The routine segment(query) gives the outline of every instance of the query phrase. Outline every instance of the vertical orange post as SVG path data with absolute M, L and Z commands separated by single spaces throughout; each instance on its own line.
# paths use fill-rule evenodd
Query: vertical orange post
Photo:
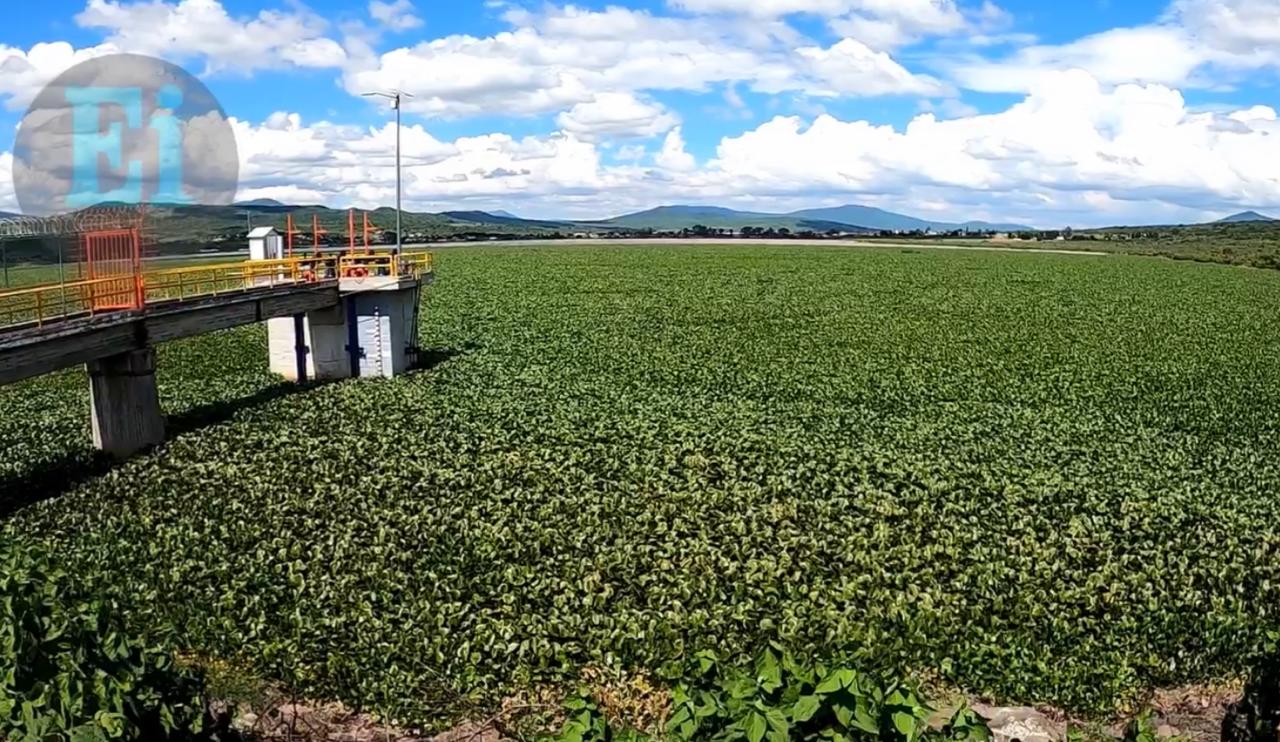
M 287 217 L 286 229 L 287 247 L 287 258 L 293 258 L 293 239 L 295 232 L 292 214 L 288 214 Z
M 320 237 L 322 233 L 326 233 L 320 227 L 318 221 L 318 214 L 313 214 L 313 248 L 314 254 L 318 257 L 320 253 Z
M 134 258 L 134 271 L 136 290 L 134 309 L 142 309 L 146 303 L 146 294 L 142 258 L 142 244 L 140 230 L 137 228 L 130 230 L 129 236 L 132 241 L 132 250 Z
M 370 233 L 373 227 L 369 223 L 368 213 L 366 212 L 363 216 L 363 236 L 365 252 L 367 254 L 371 254 L 370 243 Z
M 349 255 L 354 255 L 356 242 L 355 241 L 355 232 L 354 209 L 349 209 L 348 219 Z

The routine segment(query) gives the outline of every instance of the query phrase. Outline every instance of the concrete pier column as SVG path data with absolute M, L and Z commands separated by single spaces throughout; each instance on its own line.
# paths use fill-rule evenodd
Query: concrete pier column
M 345 379 L 351 376 L 351 365 L 348 347 L 348 328 L 344 306 L 340 303 L 332 307 L 309 312 L 302 318 L 276 318 L 268 321 L 269 355 L 270 370 L 291 381 L 320 380 L 318 381 Z
M 360 351 L 357 361 L 358 375 L 362 377 L 394 377 L 409 371 L 417 353 L 418 323 L 418 310 L 421 293 L 418 282 L 403 281 L 382 289 L 353 295 L 352 299 L 355 328 L 352 334 Z
M 352 374 L 350 358 L 348 320 L 344 301 L 330 308 L 313 311 L 307 314 L 307 328 L 314 378 L 318 380 L 336 380 L 349 378 Z
M 341 301 L 331 307 L 309 311 L 304 318 L 277 318 L 268 321 L 270 370 L 289 380 L 336 380 L 354 377 L 395 377 L 410 370 L 417 355 L 418 315 L 421 297 L 421 281 L 412 278 L 394 276 L 341 280 Z
M 156 361 L 154 348 L 146 348 L 109 357 L 88 363 L 93 438 L 95 447 L 118 458 L 125 458 L 162 443 L 165 437 L 164 419 L 160 406 L 155 374 Z

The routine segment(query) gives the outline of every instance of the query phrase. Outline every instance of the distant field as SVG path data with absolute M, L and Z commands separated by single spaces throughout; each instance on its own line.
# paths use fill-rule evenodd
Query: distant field
M 0 273 L 0 290 L 3 290 L 6 285 L 10 288 L 19 288 L 32 285 L 55 282 L 60 280 L 75 281 L 77 276 L 75 264 L 67 266 L 60 272 L 58 266 L 23 264 L 9 265 L 7 273 Z
M 1183 260 L 1235 264 L 1274 269 L 1280 268 L 1280 223 L 1264 223 L 1215 224 L 1185 227 L 1153 227 L 1117 228 L 1085 232 L 1085 236 L 1094 236 L 1101 239 L 1067 243 L 1070 247 L 1140 255 L 1152 255 Z
M 1234 676 L 1260 633 L 1280 627 L 1280 415 L 1280 273 L 1128 257 L 821 247 L 575 247 L 443 249 L 425 308 L 424 339 L 437 366 L 399 380 L 340 383 L 286 395 L 265 370 L 264 331 L 255 327 L 163 347 L 161 393 L 179 435 L 163 450 L 108 472 L 88 455 L 85 377 L 69 372 L 0 390 L 0 487 L 8 501 L 7 535 L 51 543 L 67 567 L 109 587 L 138 626 L 171 627 L 184 648 L 238 660 L 311 694 L 344 699 L 418 721 L 436 721 L 538 682 L 572 682 L 586 665 L 659 673 L 702 647 L 746 655 L 769 640 L 870 668 L 917 673 L 1003 700 L 1101 712 L 1156 686 Z

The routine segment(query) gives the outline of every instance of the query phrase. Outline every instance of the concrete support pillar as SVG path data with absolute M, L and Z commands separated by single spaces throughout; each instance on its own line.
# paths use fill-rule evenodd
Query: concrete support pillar
M 164 419 L 160 406 L 155 373 L 155 348 L 147 348 L 105 358 L 88 364 L 93 438 L 95 447 L 118 458 L 125 458 L 163 443 L 165 436 Z
M 393 277 L 376 284 L 371 281 L 343 281 L 342 300 L 333 307 L 308 312 L 303 319 L 283 318 L 268 320 L 270 370 L 290 380 L 336 380 L 354 377 L 393 377 L 408 371 L 416 359 L 419 303 L 422 294 L 419 281 Z
M 308 313 L 306 322 L 313 378 L 320 380 L 336 380 L 349 378 L 352 374 L 349 350 L 348 318 L 345 309 L 344 303 L 342 302 L 332 307 Z
M 348 349 L 348 328 L 344 308 L 341 303 L 330 308 L 309 312 L 302 318 L 276 318 L 268 321 L 270 370 L 291 381 L 320 380 L 336 380 L 351 377 L 351 364 Z
M 309 357 L 310 352 L 306 343 L 305 316 L 302 321 L 303 331 L 298 333 L 296 317 L 280 317 L 267 320 L 269 359 L 269 367 L 272 372 L 281 376 L 287 380 L 296 382 L 304 380 L 312 375 Z M 303 360 L 298 361 L 300 352 Z
M 421 288 L 415 283 L 404 287 L 363 293 L 353 296 L 355 330 L 352 334 L 360 350 L 358 358 L 359 377 L 394 377 L 407 372 L 410 368 L 417 350 L 418 310 Z

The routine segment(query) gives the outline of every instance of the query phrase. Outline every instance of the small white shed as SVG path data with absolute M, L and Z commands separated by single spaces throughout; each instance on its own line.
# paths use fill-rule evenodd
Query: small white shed
M 280 233 L 273 227 L 258 227 L 251 230 L 248 235 L 250 258 L 254 260 L 275 260 L 283 258 L 283 239 Z

